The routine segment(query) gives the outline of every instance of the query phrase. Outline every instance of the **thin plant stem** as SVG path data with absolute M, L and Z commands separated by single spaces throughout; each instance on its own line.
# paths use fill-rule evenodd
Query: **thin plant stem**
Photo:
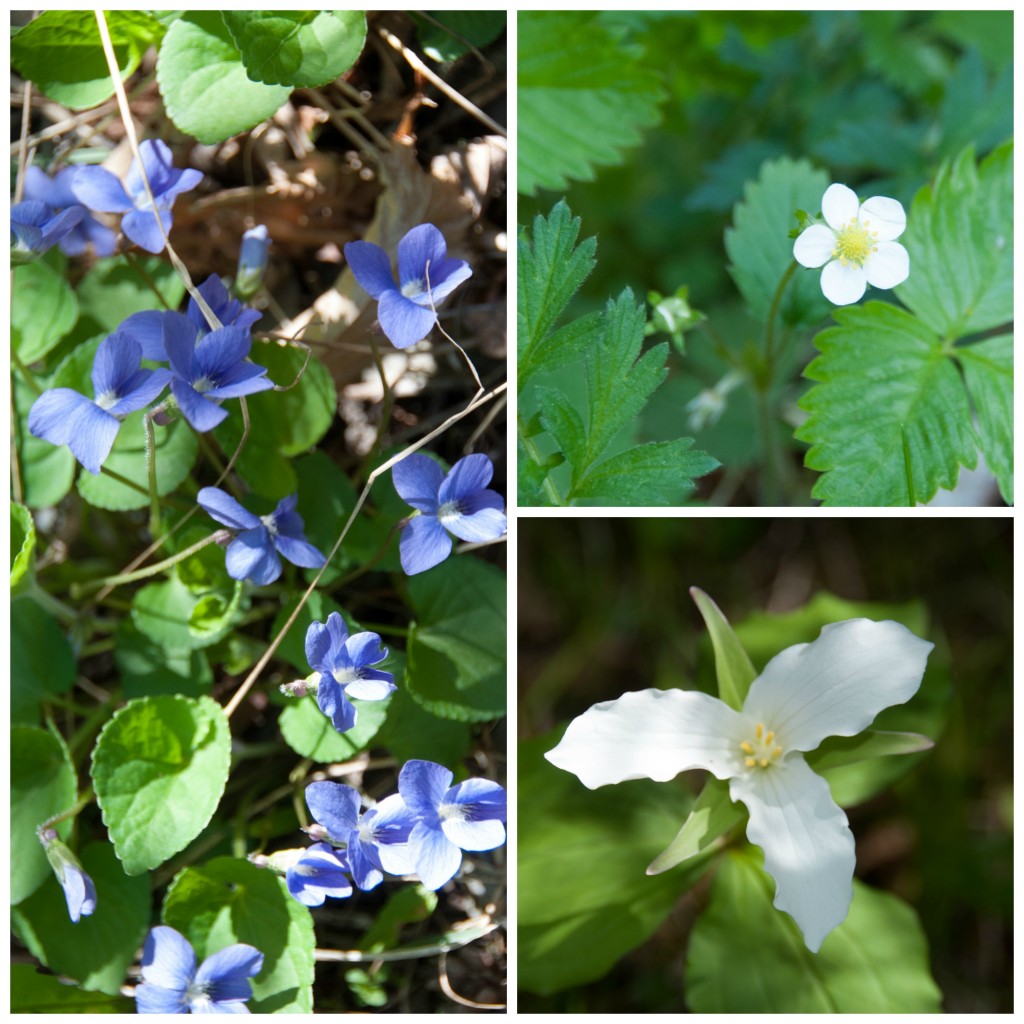
M 769 311 L 766 327 L 764 357 L 767 368 L 768 379 L 770 382 L 772 375 L 772 361 L 774 357 L 774 330 L 779 306 L 784 291 L 799 265 L 795 260 L 791 260 L 786 270 L 782 276 L 774 294 Z
M 149 527 L 151 536 L 155 538 L 161 534 L 161 511 L 156 468 L 156 454 L 155 431 L 151 414 L 147 413 L 144 417 L 145 439 L 145 452 L 148 478 L 150 502 L 150 520 Z
M 384 437 L 390 421 L 394 398 L 394 393 L 387 379 L 385 369 L 376 339 L 371 330 L 368 335 L 373 357 L 381 382 L 383 395 L 379 421 L 375 439 L 370 451 L 364 463 L 364 470 L 369 466 L 382 449 Z

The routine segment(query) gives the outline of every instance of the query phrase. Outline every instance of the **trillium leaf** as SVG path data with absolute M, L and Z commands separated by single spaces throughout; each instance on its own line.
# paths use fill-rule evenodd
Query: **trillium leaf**
M 660 77 L 636 60 L 623 60 L 623 42 L 607 27 L 596 20 L 595 12 L 527 11 L 518 18 L 518 191 L 531 196 L 540 188 L 563 189 L 569 180 L 593 180 L 596 166 L 620 163 L 623 149 L 639 144 L 643 130 L 656 124 L 660 118 L 659 106 L 664 97 Z
M 854 898 L 847 919 L 826 937 L 819 953 L 810 953 L 792 919 L 772 906 L 774 884 L 759 866 L 760 852 L 730 853 L 720 863 L 711 887 L 710 902 L 693 929 L 687 953 L 687 1003 L 694 1013 L 941 1013 L 941 994 L 930 973 L 925 935 L 913 909 L 893 895 L 877 891 L 854 879 Z
M 161 46 L 157 66 L 157 77 L 168 115 L 178 129 L 206 144 L 218 143 L 244 131 L 269 118 L 287 101 L 291 91 L 290 86 L 268 85 L 251 80 L 231 35 L 218 12 L 191 11 L 170 25 Z
M 709 777 L 702 791 L 680 831 L 672 842 L 647 868 L 647 875 L 660 874 L 703 852 L 714 844 L 723 834 L 744 819 L 745 813 L 743 807 L 732 802 L 729 795 L 728 782 Z
M 821 354 L 809 364 L 804 375 L 816 382 L 798 403 L 810 416 L 794 435 L 812 445 L 805 458 L 806 466 L 824 473 L 811 492 L 826 505 L 892 506 L 908 504 L 908 473 L 917 502 L 929 501 L 940 487 L 950 489 L 956 484 L 960 464 L 973 468 L 976 464 L 977 440 L 972 425 L 967 395 L 958 372 L 934 332 L 911 314 L 885 303 L 870 302 L 863 306 L 835 310 L 837 325 L 818 334 L 814 341 Z
M 186 847 L 208 824 L 220 800 L 228 775 L 231 739 L 228 723 L 220 706 L 207 697 L 191 700 L 177 695 L 135 699 L 118 711 L 102 730 L 93 753 L 92 778 L 103 819 L 126 873 L 133 876 L 158 866 Z
M 1003 499 L 1009 505 L 1013 505 L 1013 341 L 1011 335 L 1000 335 L 969 346 L 955 349 L 955 355 L 962 367 L 966 384 L 977 418 L 980 447 L 989 467 L 996 476 Z
M 747 693 L 757 674 L 750 659 L 726 618 L 713 600 L 699 588 L 694 587 L 689 590 L 706 624 L 714 648 L 719 698 L 735 710 L 741 709 Z
M 783 275 L 793 260 L 793 241 L 789 237 L 796 210 L 818 211 L 829 182 L 828 176 L 805 160 L 793 161 L 787 157 L 764 162 L 757 180 L 747 185 L 743 198 L 733 209 L 733 226 L 726 230 L 724 240 L 730 263 L 728 268 L 755 320 L 766 323 L 774 295 Z M 799 268 L 780 301 L 780 317 L 783 323 L 791 325 L 812 324 L 823 320 L 830 308 L 821 291 L 820 272 Z
M 127 877 L 111 846 L 106 843 L 93 843 L 79 852 L 82 866 L 97 888 L 97 902 L 95 912 L 73 924 L 68 915 L 64 893 L 58 882 L 44 885 L 12 912 L 12 920 L 20 937 L 34 956 L 56 973 L 77 980 L 85 990 L 98 990 L 117 995 L 149 925 L 151 909 L 151 886 L 146 876 Z
M 1013 319 L 1013 143 L 1005 143 L 976 165 L 972 146 L 964 150 L 955 160 L 942 166 L 933 185 L 920 189 L 909 212 L 907 232 L 900 239 L 910 254 L 910 277 L 895 290 L 898 297 L 925 323 L 944 338 L 957 339 L 1007 323 Z
M 288 894 L 284 880 L 239 858 L 219 857 L 198 867 L 188 867 L 176 876 L 163 903 L 163 923 L 178 930 L 192 944 L 199 961 L 235 943 L 249 944 L 264 954 L 264 967 L 251 982 L 254 997 L 245 1004 L 252 1013 L 313 1013 L 312 991 L 315 940 L 311 913 Z
M 295 88 L 320 86 L 333 81 L 352 66 L 362 51 L 366 36 L 366 20 L 363 11 L 240 11 L 224 10 L 222 17 L 238 49 L 249 80 L 270 85 L 283 85 Z
M 926 736 L 917 733 L 868 730 L 854 737 L 831 737 L 815 750 L 805 755 L 806 762 L 819 774 L 825 774 L 830 769 L 880 757 L 917 753 L 929 750 L 934 746 L 934 742 Z

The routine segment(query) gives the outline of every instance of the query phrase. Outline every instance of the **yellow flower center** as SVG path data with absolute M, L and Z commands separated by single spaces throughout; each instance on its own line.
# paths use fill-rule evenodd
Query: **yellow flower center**
M 748 769 L 766 769 L 778 761 L 783 753 L 783 747 L 778 744 L 776 734 L 772 731 L 766 729 L 763 723 L 758 723 L 753 736 L 748 740 L 740 743 L 740 748 L 744 756 L 744 763 Z
M 859 267 L 863 265 L 872 253 L 877 252 L 877 232 L 870 230 L 870 221 L 860 222 L 854 217 L 848 225 L 840 230 L 837 234 L 832 256 L 839 259 L 840 263 L 845 266 L 851 263 Z

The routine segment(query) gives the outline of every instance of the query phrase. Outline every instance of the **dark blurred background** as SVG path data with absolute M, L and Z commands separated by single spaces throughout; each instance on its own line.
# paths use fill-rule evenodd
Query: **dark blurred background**
M 1012 520 L 1004 518 L 654 519 L 519 519 L 519 738 L 535 737 L 603 700 L 649 686 L 692 686 L 698 671 L 708 673 L 704 625 L 687 591 L 692 585 L 706 590 L 734 625 L 751 613 L 784 613 L 799 608 L 821 590 L 851 601 L 924 602 L 931 623 L 930 634 L 953 679 L 946 725 L 934 749 L 896 784 L 860 806 L 847 809 L 857 841 L 859 879 L 913 903 L 927 932 L 933 975 L 943 992 L 945 1012 L 1012 1012 L 1012 803 L 1013 713 Z M 700 906 L 685 898 L 649 941 L 625 957 L 600 981 L 545 997 L 520 993 L 522 1012 L 615 1012 L 642 1007 L 648 1012 L 679 1012 L 685 992 L 683 969 L 686 939 Z

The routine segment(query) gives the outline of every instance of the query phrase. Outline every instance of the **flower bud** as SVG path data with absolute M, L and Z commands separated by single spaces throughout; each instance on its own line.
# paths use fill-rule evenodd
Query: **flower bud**
M 261 286 L 267 263 L 270 240 L 266 226 L 260 225 L 245 232 L 243 236 L 234 288 L 236 295 L 242 299 L 248 299 L 258 291 Z
M 40 832 L 39 836 L 44 845 L 47 857 L 64 891 L 70 918 L 73 923 L 77 923 L 82 916 L 89 916 L 95 911 L 97 902 L 95 887 L 90 877 L 85 873 L 79 860 L 59 838 L 54 830 L 47 829 Z

